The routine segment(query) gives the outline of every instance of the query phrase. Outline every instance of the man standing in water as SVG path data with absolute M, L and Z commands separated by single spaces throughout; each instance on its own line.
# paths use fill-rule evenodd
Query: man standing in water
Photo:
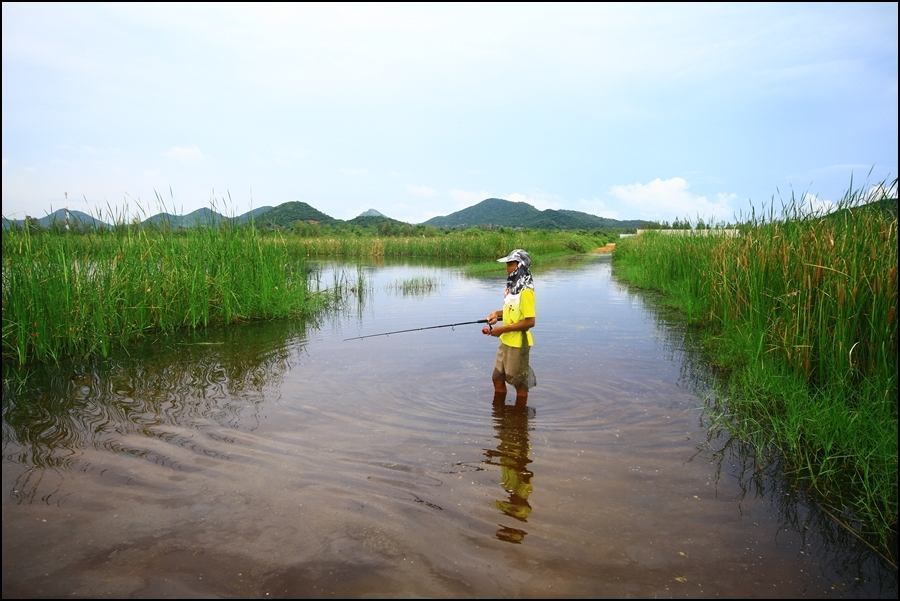
M 505 257 L 500 258 L 497 262 L 505 262 L 508 273 L 503 306 L 501 310 L 491 312 L 487 317 L 488 323 L 482 330 L 484 334 L 499 337 L 500 343 L 492 376 L 494 387 L 494 404 L 505 403 L 507 388 L 505 384 L 509 383 L 516 388 L 516 407 L 526 407 L 529 389 L 536 385 L 536 380 L 529 361 L 530 349 L 533 344 L 533 338 L 530 330 L 535 324 L 535 294 L 533 280 L 530 270 L 531 259 L 528 253 L 521 249 L 515 249 Z M 503 326 L 494 326 L 502 318 Z

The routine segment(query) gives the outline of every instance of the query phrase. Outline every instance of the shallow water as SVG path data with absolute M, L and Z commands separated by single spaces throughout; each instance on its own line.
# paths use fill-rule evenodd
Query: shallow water
M 536 275 L 538 314 L 532 363 L 538 379 L 526 412 L 493 407 L 490 375 L 497 342 L 472 325 L 349 341 L 342 339 L 392 330 L 479 319 L 501 305 L 504 270 L 489 278 L 466 278 L 455 268 L 406 265 L 366 266 L 367 286 L 362 301 L 316 324 L 293 321 L 253 324 L 157 342 L 118 359 L 35 375 L 22 390 L 3 390 L 3 596 L 58 597 L 574 597 L 897 597 L 897 572 L 827 519 L 772 471 L 756 470 L 739 445 L 707 430 L 702 414 L 710 376 L 691 347 L 691 334 L 613 278 L 608 258 L 592 257 Z M 401 294 L 395 283 L 414 277 L 432 278 L 437 288 L 426 294 Z

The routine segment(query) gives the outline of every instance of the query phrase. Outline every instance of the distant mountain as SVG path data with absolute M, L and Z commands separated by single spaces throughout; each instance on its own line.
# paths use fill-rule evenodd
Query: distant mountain
M 559 213 L 576 222 L 585 221 L 589 222 L 593 225 L 577 225 L 574 227 L 588 229 L 588 228 L 599 229 L 609 228 L 618 229 L 635 229 L 640 228 L 655 227 L 655 223 L 647 220 L 618 220 L 610 218 L 599 217 L 592 214 L 571 210 L 564 210 L 554 211 L 548 210 L 544 212 Z
M 386 216 L 375 209 L 369 209 L 358 216 L 346 222 L 349 224 L 367 228 L 377 228 L 383 230 L 387 228 L 396 230 L 399 227 L 414 227 L 409 224 Z
M 360 214 L 358 217 L 387 217 L 375 209 L 370 209 Z
M 513 202 L 497 198 L 489 198 L 477 204 L 446 216 L 432 218 L 424 222 L 425 225 L 431 225 L 437 227 L 462 228 L 473 226 L 486 225 L 517 227 L 525 227 L 540 217 L 541 212 L 529 204 L 522 202 Z
M 305 222 L 328 223 L 337 221 L 328 215 L 303 202 L 291 201 L 274 207 L 268 206 L 263 206 L 233 218 L 226 217 L 208 208 L 199 209 L 183 217 L 164 213 L 152 217 L 144 221 L 145 224 L 158 224 L 167 223 L 174 228 L 184 228 L 200 226 L 216 226 L 225 221 L 231 221 L 237 224 L 246 224 L 252 220 L 259 227 L 282 227 L 287 228 L 299 221 Z
M 884 213 L 885 215 L 897 218 L 898 214 L 898 198 L 894 197 L 895 198 L 883 198 L 868 204 L 871 210 L 880 211 Z
M 208 208 L 200 208 L 184 216 L 180 216 L 167 213 L 160 213 L 144 220 L 141 224 L 148 225 L 152 225 L 169 227 L 174 229 L 195 227 L 202 226 L 216 226 L 223 222 L 228 220 L 228 218 Z
M 238 216 L 233 219 L 234 223 L 241 224 L 249 223 L 251 220 L 255 222 L 258 221 L 263 214 L 273 209 L 271 206 L 263 206 Z
M 450 228 L 497 226 L 542 229 L 630 229 L 656 227 L 654 223 L 642 220 L 621 221 L 572 210 L 539 210 L 525 202 L 513 202 L 497 198 L 489 198 L 463 210 L 444 216 L 432 218 L 419 225 Z M 144 220 L 141 224 L 160 226 L 176 229 L 203 226 L 215 226 L 228 221 L 239 224 L 254 222 L 256 226 L 266 228 L 290 228 L 297 222 L 337 225 L 344 224 L 397 231 L 398 227 L 420 227 L 387 217 L 378 211 L 371 208 L 350 221 L 338 220 L 303 202 L 294 201 L 275 206 L 263 206 L 233 218 L 226 217 L 208 208 L 202 208 L 183 216 L 161 213 Z M 103 227 L 108 225 L 80 211 L 68 211 L 69 225 Z M 66 210 L 61 209 L 36 221 L 41 227 L 48 228 L 54 223 L 63 228 L 66 222 Z M 24 220 L 9 220 L 3 218 L 4 230 L 14 224 L 23 225 Z
M 37 223 L 43 228 L 52 228 L 50 227 L 64 228 L 67 224 L 71 227 L 81 227 L 85 226 L 90 227 L 108 227 L 108 224 L 80 211 L 76 210 L 59 209 L 46 216 L 36 219 Z M 3 229 L 8 229 L 13 225 L 20 227 L 24 225 L 25 220 L 10 220 L 4 217 L 3 220 Z
M 401 221 L 390 218 L 380 214 L 377 216 L 369 216 L 362 214 L 358 216 L 346 222 L 346 223 L 369 228 L 383 226 L 395 226 L 414 227 L 409 224 Z
M 270 226 L 289 227 L 298 221 L 304 222 L 327 223 L 331 223 L 337 221 L 332 217 L 319 211 L 305 202 L 295 201 L 291 201 L 274 207 L 255 217 L 255 221 L 258 226 Z
M 548 229 L 597 229 L 646 227 L 651 223 L 643 220 L 621 221 L 599 217 L 583 212 L 568 210 L 539 210 L 525 202 L 514 202 L 496 198 L 489 198 L 477 204 L 446 216 L 429 219 L 424 224 L 438 227 L 461 228 L 476 226 L 494 226 Z

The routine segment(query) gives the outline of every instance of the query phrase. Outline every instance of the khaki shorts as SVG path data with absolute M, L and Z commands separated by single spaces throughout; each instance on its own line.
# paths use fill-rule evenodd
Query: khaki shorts
M 500 342 L 492 375 L 492 379 L 503 379 L 516 388 L 526 390 L 536 386 L 536 379 L 530 365 L 530 347 L 526 345 L 520 348 L 508 346 Z

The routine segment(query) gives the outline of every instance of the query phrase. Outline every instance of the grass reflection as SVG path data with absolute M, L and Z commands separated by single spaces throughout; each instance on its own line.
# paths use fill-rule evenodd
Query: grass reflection
M 665 303 L 665 299 L 657 292 L 639 289 L 631 284 L 617 280 L 614 273 L 612 282 L 630 297 L 639 297 L 655 322 L 669 361 L 680 365 L 679 385 L 691 390 L 701 402 L 697 412 L 698 424 L 707 431 L 706 439 L 697 444 L 695 455 L 690 460 L 707 460 L 715 468 L 712 477 L 717 489 L 728 487 L 722 483 L 726 479 L 735 483 L 740 493 L 738 502 L 755 498 L 764 499 L 773 507 L 783 531 L 796 533 L 800 539 L 798 551 L 805 554 L 814 553 L 831 567 L 831 571 L 845 581 L 855 583 L 848 590 L 867 582 L 875 583 L 890 596 L 896 588 L 896 577 L 892 581 L 883 566 L 896 573 L 897 541 L 896 536 L 883 548 L 873 543 L 875 537 L 862 534 L 861 524 L 849 524 L 823 507 L 819 499 L 802 480 L 795 477 L 776 448 L 768 447 L 762 450 L 732 434 L 728 423 L 729 415 L 721 412 L 721 405 L 730 398 L 724 384 L 728 373 L 710 361 L 703 348 L 703 329 L 687 322 L 684 317 Z
M 423 276 L 418 277 L 408 278 L 393 282 L 386 287 L 388 291 L 405 296 L 425 296 L 437 290 L 439 286 L 439 282 L 437 278 Z
M 254 430 L 258 424 L 266 389 L 279 386 L 306 334 L 307 324 L 301 320 L 251 323 L 166 340 L 163 348 L 153 348 L 161 343 L 133 351 L 131 355 L 86 363 L 33 368 L 26 374 L 5 364 L 3 383 L 3 441 L 4 459 L 39 468 L 66 468 L 84 447 L 95 447 L 124 453 L 120 440 L 132 433 L 154 437 L 185 446 L 188 440 L 171 440 L 179 435 L 163 431 L 171 427 L 195 429 L 210 424 L 237 429 Z

